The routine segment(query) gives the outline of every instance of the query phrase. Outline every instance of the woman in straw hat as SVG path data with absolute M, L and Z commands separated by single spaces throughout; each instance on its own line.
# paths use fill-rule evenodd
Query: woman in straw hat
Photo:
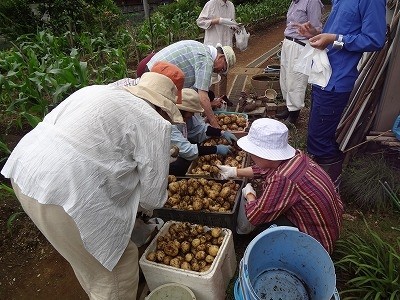
M 333 250 L 334 242 L 338 239 L 343 209 L 343 205 L 332 181 L 326 172 L 300 150 L 296 150 L 288 144 L 288 129 L 284 124 L 276 120 L 266 118 L 262 118 L 253 122 L 247 136 L 240 138 L 237 142 L 238 146 L 250 154 L 254 165 L 250 167 L 239 169 L 228 166 L 219 166 L 221 178 L 225 179 L 236 177 L 261 178 L 263 182 L 262 191 L 258 196 L 249 182 L 242 191 L 245 203 L 245 216 L 252 226 L 257 226 L 263 224 L 274 224 L 295 226 L 301 231 L 311 235 L 321 243 L 330 254 Z
M 198 93 L 192 89 L 184 88 L 182 91 L 182 104 L 178 104 L 176 105 L 179 109 L 186 124 L 181 124 L 173 125 L 171 136 L 171 144 L 176 145 L 179 149 L 178 159 L 170 164 L 170 174 L 180 176 L 185 175 L 191 162 L 200 156 L 210 154 L 217 154 L 225 156 L 229 154 L 232 150 L 232 146 L 220 144 L 215 146 L 201 146 L 200 143 L 211 137 L 224 137 L 230 145 L 237 140 L 234 134 L 211 126 L 205 123 L 202 117 L 198 114 L 204 111 L 200 104 Z
M 171 126 L 169 121 L 182 122 L 182 117 L 175 105 L 178 91 L 183 86 L 184 74 L 178 67 L 167 63 L 159 63 L 151 72 L 144 74 L 137 86 L 126 88 L 102 85 L 84 87 L 71 95 L 53 110 L 30 132 L 16 146 L 1 172 L 6 178 L 10 178 L 16 195 L 27 214 L 55 248 L 71 265 L 81 285 L 91 299 L 136 299 L 139 275 L 138 260 L 138 250 L 130 238 L 138 210 L 150 211 L 155 208 L 162 208 L 167 198 L 167 182 Z

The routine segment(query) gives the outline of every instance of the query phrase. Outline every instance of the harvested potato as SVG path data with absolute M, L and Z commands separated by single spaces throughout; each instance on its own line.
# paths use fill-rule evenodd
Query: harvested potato
M 146 256 L 147 260 L 177 268 L 199 272 L 204 272 L 211 267 L 219 250 L 219 245 L 210 243 L 213 241 L 218 244 L 217 238 L 213 238 L 211 231 L 215 228 L 209 228 L 201 225 L 193 224 L 186 222 L 176 222 L 171 224 L 166 233 L 162 236 L 158 236 L 156 240 L 156 247 L 158 250 L 149 252 Z M 221 245 L 223 238 L 222 232 L 219 238 L 221 238 Z
M 202 156 L 193 161 L 191 166 L 187 174 L 202 175 L 217 178 L 219 174 L 219 170 L 217 165 L 228 165 L 237 167 L 241 167 L 245 166 L 245 159 L 246 153 L 235 144 L 231 146 L 233 147 L 233 152 L 225 156 L 215 154 L 207 155 Z M 214 138 L 207 139 L 202 145 L 214 146 L 212 145 L 222 144 L 229 145 L 229 142 L 224 138 Z M 236 159 L 239 158 L 239 160 Z
M 240 187 L 234 180 L 230 180 L 223 182 L 219 182 L 215 180 L 203 178 L 190 178 L 189 180 L 179 178 L 173 183 L 180 186 L 179 187 L 176 192 L 168 190 L 169 196 L 165 205 L 165 207 L 173 208 L 183 210 L 207 211 L 222 212 L 228 211 L 234 207 Z M 184 180 L 182 184 L 180 180 Z M 196 185 L 197 189 L 193 189 Z
M 244 131 L 244 128 L 248 126 L 248 121 L 245 115 L 233 114 L 228 114 L 222 113 L 217 115 L 219 125 L 225 130 L 240 131 Z
M 175 193 L 179 191 L 180 190 L 180 186 L 178 182 L 174 181 L 176 182 L 173 182 L 169 183 L 168 188 L 171 191 Z

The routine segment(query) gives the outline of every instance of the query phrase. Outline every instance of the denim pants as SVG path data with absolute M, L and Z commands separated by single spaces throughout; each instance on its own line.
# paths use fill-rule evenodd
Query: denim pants
M 307 150 L 310 155 L 320 158 L 328 158 L 340 156 L 341 154 L 338 143 L 336 141 L 335 133 L 343 112 L 348 102 L 351 92 L 342 92 L 326 91 L 313 85 L 311 107 L 308 127 Z

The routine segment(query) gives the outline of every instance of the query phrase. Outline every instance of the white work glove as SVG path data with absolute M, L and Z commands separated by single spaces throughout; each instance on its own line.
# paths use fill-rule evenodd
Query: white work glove
M 245 187 L 242 190 L 242 194 L 247 200 L 247 195 L 249 194 L 253 194 L 254 196 L 255 197 L 256 197 L 256 193 L 254 189 L 251 184 L 252 183 L 247 183 Z
M 237 177 L 237 169 L 236 167 L 232 167 L 227 165 L 220 165 L 216 166 L 220 169 L 219 175 L 220 179 L 224 179 L 223 180 L 231 178 Z
M 238 25 L 237 22 L 231 19 L 225 18 L 221 18 L 219 19 L 219 23 L 220 25 L 231 26 L 236 26 Z

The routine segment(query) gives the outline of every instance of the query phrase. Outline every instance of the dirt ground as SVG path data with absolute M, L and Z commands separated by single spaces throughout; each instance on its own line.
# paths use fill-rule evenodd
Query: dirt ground
M 38 299 L 42 300 L 53 299 L 89 299 L 76 279 L 72 269 L 62 256 L 51 246 L 25 214 L 18 214 L 11 225 L 7 223 L 12 215 L 20 210 L 19 202 L 1 199 L 0 204 L 0 299 Z M 236 51 L 237 57 L 237 64 L 228 75 L 228 87 L 232 83 L 234 76 L 239 70 L 278 44 L 283 39 L 284 21 L 256 29 L 248 28 L 251 35 L 248 49 L 243 52 Z M 12 227 L 11 233 L 7 227 Z

